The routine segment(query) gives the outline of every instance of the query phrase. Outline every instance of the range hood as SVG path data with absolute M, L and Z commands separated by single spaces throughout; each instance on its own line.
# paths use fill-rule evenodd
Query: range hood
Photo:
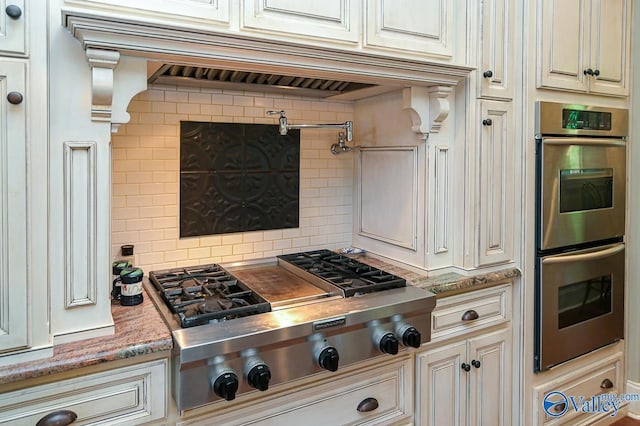
M 150 62 L 148 66 L 148 84 L 159 84 L 245 91 L 258 91 L 268 93 L 283 93 L 303 96 L 307 97 L 355 100 L 361 98 L 397 89 L 400 87 L 385 85 L 386 86 L 348 81 L 341 79 L 328 79 L 269 73 L 233 70 L 216 67 L 208 67 L 172 64 L 161 64 Z

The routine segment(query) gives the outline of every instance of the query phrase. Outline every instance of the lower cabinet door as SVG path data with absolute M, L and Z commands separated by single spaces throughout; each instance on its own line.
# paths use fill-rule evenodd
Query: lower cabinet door
M 468 339 L 469 363 L 471 369 L 469 376 L 469 425 L 484 425 L 507 426 L 511 424 L 511 371 L 511 330 L 507 330 Z
M 416 424 L 433 426 L 450 425 L 466 425 L 467 385 L 467 372 L 461 368 L 465 361 L 467 350 L 466 340 L 458 343 L 427 351 L 417 355 L 416 365 L 418 370 L 417 375 L 420 384 L 417 388 L 416 401 Z
M 0 425 L 15 426 L 32 426 L 47 416 L 69 417 L 76 416 L 75 425 L 113 424 L 124 425 L 142 424 L 150 421 L 163 419 L 166 415 L 167 385 L 167 360 L 163 359 L 142 364 L 111 370 L 5 393 L 0 396 Z
M 225 425 L 296 426 L 361 425 L 383 425 L 410 424 L 413 417 L 413 358 L 374 368 L 369 368 L 362 372 L 344 375 L 334 380 L 323 379 L 285 393 L 280 396 L 250 403 L 235 405 L 233 409 L 225 410 L 224 405 L 220 405 L 210 412 L 191 417 L 187 412 L 178 425 L 220 426 Z

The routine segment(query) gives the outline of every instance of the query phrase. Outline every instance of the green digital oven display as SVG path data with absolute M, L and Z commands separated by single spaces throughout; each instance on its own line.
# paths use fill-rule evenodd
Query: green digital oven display
M 598 130 L 607 131 L 611 130 L 612 114 L 609 112 L 591 111 L 571 109 L 562 109 L 562 127 L 566 129 L 593 130 Z

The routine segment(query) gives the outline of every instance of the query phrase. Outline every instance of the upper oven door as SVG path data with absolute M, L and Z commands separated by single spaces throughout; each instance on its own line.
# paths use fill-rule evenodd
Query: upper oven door
M 626 143 L 621 139 L 612 139 L 564 137 L 562 138 L 544 138 L 539 141 L 538 152 L 539 205 L 538 250 L 544 250 L 569 246 L 624 236 L 625 225 Z

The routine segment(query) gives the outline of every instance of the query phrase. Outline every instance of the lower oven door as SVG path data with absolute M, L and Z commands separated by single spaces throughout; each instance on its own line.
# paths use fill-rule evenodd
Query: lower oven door
M 540 371 L 623 338 L 624 326 L 624 243 L 619 243 L 539 258 L 538 271 L 536 286 L 536 325 L 535 370 Z

